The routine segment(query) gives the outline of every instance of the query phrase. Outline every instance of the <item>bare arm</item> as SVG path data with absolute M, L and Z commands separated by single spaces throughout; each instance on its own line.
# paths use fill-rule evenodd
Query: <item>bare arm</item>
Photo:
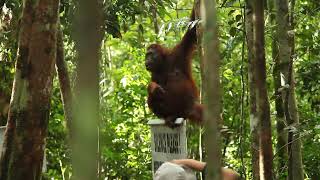
M 179 165 L 183 165 L 195 170 L 200 171 L 202 171 L 204 168 L 206 164 L 207 163 L 202 162 L 192 159 L 176 159 L 178 160 L 174 160 L 171 162 Z
M 194 170 L 201 171 L 205 168 L 206 164 L 206 163 L 191 159 L 177 159 L 170 162 L 180 165 L 183 165 L 188 167 Z M 237 180 L 241 178 L 237 172 L 227 168 L 221 168 L 223 179 L 224 180 Z

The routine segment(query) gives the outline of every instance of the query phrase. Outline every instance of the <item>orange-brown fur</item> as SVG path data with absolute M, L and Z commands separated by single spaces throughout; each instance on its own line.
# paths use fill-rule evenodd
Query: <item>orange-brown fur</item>
M 203 107 L 198 102 L 199 94 L 191 72 L 191 65 L 192 57 L 196 44 L 196 28 L 195 26 L 188 29 L 181 41 L 174 48 L 170 49 L 164 47 L 158 44 L 152 44 L 147 48 L 146 63 L 147 68 L 151 73 L 151 81 L 148 87 L 148 104 L 150 108 L 158 117 L 163 118 L 168 126 L 173 127 L 175 119 L 180 117 L 189 119 L 194 122 L 201 123 L 203 118 Z M 194 21 L 194 11 L 192 11 L 191 20 Z

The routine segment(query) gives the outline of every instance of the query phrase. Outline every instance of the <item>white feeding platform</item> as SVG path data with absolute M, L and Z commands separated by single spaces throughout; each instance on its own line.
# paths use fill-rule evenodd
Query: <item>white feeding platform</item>
M 178 126 L 173 129 L 165 125 L 165 121 L 160 119 L 151 120 L 147 123 L 151 128 L 151 138 L 152 160 L 152 169 L 154 174 L 161 164 L 167 161 L 170 161 L 174 159 L 182 159 L 187 158 L 187 149 L 186 126 L 186 121 L 182 118 L 177 118 L 175 122 Z

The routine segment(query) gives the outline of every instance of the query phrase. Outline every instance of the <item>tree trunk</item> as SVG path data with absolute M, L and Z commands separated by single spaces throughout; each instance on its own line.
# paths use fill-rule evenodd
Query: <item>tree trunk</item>
M 279 49 L 284 48 L 281 46 L 279 46 L 277 39 L 277 27 L 275 23 L 276 16 L 275 11 L 275 0 L 269 0 L 270 22 L 273 28 L 272 29 L 272 58 L 274 62 L 273 76 L 274 86 L 275 105 L 276 113 L 276 118 L 277 140 L 277 150 L 276 154 L 278 157 L 277 172 L 277 177 L 281 179 L 286 179 L 287 175 L 286 171 L 287 167 L 286 163 L 287 163 L 288 159 L 287 148 L 287 141 L 288 137 L 287 134 L 287 130 L 285 130 L 286 125 L 285 124 L 285 118 L 283 102 L 283 93 L 281 85 L 281 77 L 279 53 Z
M 205 77 L 204 74 L 203 69 L 204 71 L 204 64 L 203 66 L 204 57 L 203 44 L 202 40 L 203 34 L 203 26 L 199 23 L 197 23 L 197 28 L 196 32 L 197 36 L 197 48 L 200 61 L 200 76 L 201 82 L 200 86 L 201 100 L 199 101 L 203 102 L 203 86 L 204 82 L 203 82 Z M 195 18 L 196 20 L 201 19 L 200 8 L 201 0 L 195 0 L 194 2 L 194 6 L 193 6 L 195 14 Z
M 289 180 L 302 180 L 304 179 L 303 166 L 302 160 L 301 143 L 300 136 L 298 131 L 293 131 L 295 132 L 289 132 L 288 139 L 289 146 L 288 149 L 289 157 L 288 168 L 288 172 Z M 288 102 L 290 115 L 292 119 L 291 124 L 290 122 L 289 126 L 296 127 L 294 129 L 298 128 L 299 124 L 299 118 L 294 89 L 295 89 L 294 80 L 294 75 L 293 68 L 290 68 L 291 83 L 289 89 L 289 100 Z
M 197 36 L 197 48 L 198 52 L 197 54 L 199 58 L 200 66 L 200 103 L 203 103 L 203 83 L 204 79 L 203 66 L 203 62 L 204 56 L 202 42 L 202 28 L 203 28 L 198 22 L 197 24 L 197 28 L 196 32 Z M 203 136 L 204 136 L 202 127 L 200 127 L 198 128 L 199 140 L 199 151 L 198 149 L 199 155 L 199 160 L 202 161 L 203 161 L 204 148 L 203 147 Z M 193 6 L 195 14 L 195 19 L 197 20 L 201 18 L 200 9 L 200 0 L 195 0 Z M 201 173 L 200 180 L 202 180 L 205 175 Z
M 254 69 L 256 80 L 256 95 L 257 109 L 258 117 L 260 125 L 259 129 L 260 159 L 260 179 L 267 180 L 273 180 L 273 172 L 272 167 L 273 157 L 272 148 L 271 131 L 270 108 L 268 98 L 266 80 L 266 68 L 265 51 L 264 47 L 265 43 L 264 38 L 264 3 L 259 0 L 254 0 L 254 4 L 253 7 L 255 20 L 254 23 L 254 65 L 255 63 Z
M 252 5 L 249 0 L 246 0 L 246 14 L 245 25 L 247 41 L 248 51 L 248 76 L 249 80 L 250 112 L 250 118 L 251 140 L 251 152 L 252 174 L 253 180 L 260 180 L 259 171 L 259 148 L 260 150 L 259 141 L 259 137 L 258 133 L 259 121 L 257 116 L 256 97 L 255 88 L 256 90 L 256 85 L 254 73 L 254 64 L 253 43 L 253 14 Z
M 73 132 L 72 137 L 73 171 L 73 178 L 79 180 L 92 180 L 97 179 L 98 167 L 97 169 L 98 137 L 99 107 L 99 69 L 100 49 L 103 33 L 101 28 L 102 24 L 101 4 L 96 0 L 80 0 L 79 2 L 78 23 L 77 32 L 75 32 L 77 53 L 78 53 L 77 78 L 74 103 L 73 111 L 74 115 L 74 122 L 72 122 L 72 128 Z
M 56 38 L 59 1 L 40 0 L 38 1 L 25 0 L 23 3 L 23 10 L 20 27 L 18 56 L 16 66 L 16 72 L 13 87 L 7 126 L 4 139 L 4 145 L 1 160 L 0 179 L 4 180 L 9 179 L 25 179 L 27 180 L 40 179 L 45 146 L 45 140 L 47 133 L 49 115 L 53 73 L 56 54 Z
M 218 122 L 220 118 L 221 104 L 220 100 L 221 100 L 219 73 L 219 65 L 220 65 L 218 45 L 217 20 L 215 2 L 216 1 L 206 0 L 201 4 L 203 12 L 202 16 L 204 21 L 204 36 L 203 40 L 204 44 L 204 81 L 206 82 L 204 85 L 204 90 L 205 94 L 204 99 L 205 112 L 204 116 L 205 124 L 205 145 L 208 155 L 206 161 L 208 170 L 206 175 L 206 179 L 215 180 L 221 180 L 221 163 L 220 156 L 221 158 L 220 145 L 220 135 L 218 129 Z
M 290 128 L 288 135 L 288 155 L 289 159 L 288 164 L 288 180 L 301 180 L 304 178 L 303 171 L 302 159 L 301 154 L 301 142 L 299 136 L 299 132 L 295 130 L 299 124 L 299 120 L 294 89 L 295 85 L 294 78 L 293 66 L 294 48 L 294 35 L 288 33 L 293 32 L 294 27 L 293 23 L 294 23 L 293 19 L 294 1 L 291 2 L 291 9 L 292 13 L 289 22 L 289 7 L 288 0 L 277 0 L 276 6 L 277 12 L 277 38 L 279 42 L 279 55 L 280 69 L 284 83 L 282 85 L 282 91 L 284 92 L 283 101 L 285 116 L 287 123 Z
M 157 16 L 157 9 L 156 9 L 157 7 L 155 2 L 151 5 L 150 9 L 151 7 L 152 17 L 152 21 L 154 26 L 154 30 L 157 36 L 158 36 L 159 32 L 159 28 Z
M 64 110 L 64 114 L 67 126 L 69 132 L 69 136 L 73 135 L 72 134 L 71 126 L 72 120 L 72 98 L 73 100 L 72 95 L 71 89 L 70 80 L 68 72 L 67 65 L 64 58 L 64 57 L 63 34 L 61 29 L 60 28 L 57 34 L 57 50 L 56 65 L 56 69 L 58 76 L 59 80 L 61 97 Z
M 297 131 L 297 132 L 289 134 L 291 136 L 292 142 L 289 146 L 290 147 L 291 145 L 291 151 L 289 151 L 289 167 L 288 172 L 290 179 L 295 180 L 302 180 L 304 179 L 303 168 L 302 157 L 301 146 L 301 142 L 300 138 L 299 131 Z M 289 99 L 288 103 L 290 113 L 292 120 L 292 124 L 289 125 L 291 126 L 295 126 L 298 130 L 299 123 L 299 118 L 298 109 L 296 101 L 295 90 L 295 84 L 293 63 L 295 55 L 295 37 L 292 33 L 289 37 L 289 44 L 291 52 L 290 57 L 289 74 L 290 78 L 287 79 L 291 80 L 289 82 Z M 294 32 L 295 25 L 294 18 L 294 14 L 295 0 L 291 0 L 290 7 L 290 14 L 289 18 L 290 32 Z

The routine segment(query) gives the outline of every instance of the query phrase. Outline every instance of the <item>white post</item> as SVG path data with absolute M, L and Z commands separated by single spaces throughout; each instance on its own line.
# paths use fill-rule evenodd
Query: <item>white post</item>
M 152 165 L 153 175 L 162 163 L 175 159 L 182 159 L 187 158 L 187 149 L 186 126 L 186 121 L 182 118 L 177 118 L 174 124 L 181 125 L 173 129 L 166 126 L 164 120 L 157 119 L 148 121 L 148 123 L 151 127 L 151 139 L 152 159 Z

